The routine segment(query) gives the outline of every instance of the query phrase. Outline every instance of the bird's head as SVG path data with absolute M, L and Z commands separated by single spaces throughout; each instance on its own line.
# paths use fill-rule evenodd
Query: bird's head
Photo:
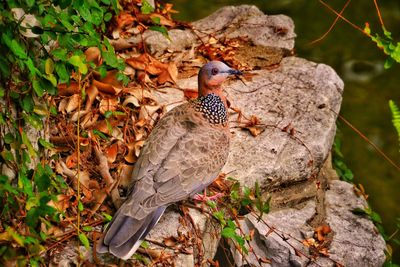
M 201 68 L 198 76 L 199 96 L 204 96 L 208 94 L 213 93 L 220 94 L 221 90 L 221 84 L 225 81 L 228 76 L 233 75 L 240 75 L 242 74 L 239 70 L 233 69 L 228 66 L 222 62 L 218 61 L 210 61 Z

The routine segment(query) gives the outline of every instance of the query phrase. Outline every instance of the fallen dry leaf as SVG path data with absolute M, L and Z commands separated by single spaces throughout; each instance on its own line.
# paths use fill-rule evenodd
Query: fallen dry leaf
M 102 115 L 103 115 L 108 111 L 116 111 L 119 104 L 119 103 L 118 99 L 114 98 L 109 98 L 107 99 L 103 99 L 100 101 L 99 110 Z
M 97 47 L 90 47 L 85 51 L 86 61 L 88 62 L 92 62 L 98 66 L 101 65 L 102 62 L 101 53 L 100 49 Z
M 189 100 L 198 98 L 198 92 L 197 90 L 189 89 L 184 89 L 183 91 L 185 98 Z
M 115 143 L 106 148 L 104 152 L 108 163 L 113 163 L 115 160 L 117 156 L 118 150 L 118 145 L 119 144 Z

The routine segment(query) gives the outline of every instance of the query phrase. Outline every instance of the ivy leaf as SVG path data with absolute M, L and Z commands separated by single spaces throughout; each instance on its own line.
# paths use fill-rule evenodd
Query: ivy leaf
M 11 38 L 8 34 L 4 33 L 2 34 L 2 38 L 4 42 L 9 48 L 13 53 L 15 55 L 21 59 L 26 59 L 28 58 L 24 48 L 14 39 L 11 39 Z
M 12 144 L 15 140 L 14 136 L 12 135 L 14 134 L 8 133 L 4 136 L 4 142 L 7 144 Z
M 56 62 L 55 66 L 55 70 L 59 78 L 59 82 L 62 83 L 68 83 L 70 78 L 70 76 L 68 72 L 64 63 L 62 62 Z
M 54 63 L 52 59 L 51 58 L 47 58 L 45 62 L 45 73 L 49 75 L 53 73 L 54 69 Z
M 39 138 L 39 144 L 45 148 L 47 149 L 54 148 L 54 145 L 51 143 L 42 138 Z
M 37 96 L 42 97 L 45 91 L 40 82 L 41 81 L 35 80 L 32 81 L 32 86 Z
M 36 152 L 31 143 L 25 132 L 22 130 L 20 131 L 22 142 L 28 149 L 29 154 L 32 158 L 37 156 L 36 153 Z
M 46 191 L 49 187 L 51 183 L 50 177 L 49 176 L 46 172 L 43 166 L 39 163 L 36 168 L 36 170 L 34 176 L 35 185 L 37 186 L 39 192 L 41 192 Z
M 24 111 L 28 112 L 28 113 L 33 111 L 34 106 L 34 102 L 32 96 L 30 95 L 25 95 L 21 102 L 21 107 L 22 107 Z
M 223 229 L 221 233 L 222 236 L 226 238 L 232 238 L 234 237 L 236 233 L 235 234 L 235 229 L 229 228 L 231 227 L 227 227 Z
M 66 61 L 67 61 L 67 53 L 68 55 L 67 49 L 59 48 L 54 50 L 51 53 L 52 55 L 61 60 Z
M 88 69 L 86 64 L 82 61 L 81 57 L 77 55 L 74 55 L 70 57 L 68 61 L 71 65 L 78 67 L 80 73 L 85 74 L 87 73 Z
M 148 2 L 146 0 L 142 0 L 142 5 L 140 9 L 142 14 L 149 14 L 153 12 L 154 10 L 153 6 Z

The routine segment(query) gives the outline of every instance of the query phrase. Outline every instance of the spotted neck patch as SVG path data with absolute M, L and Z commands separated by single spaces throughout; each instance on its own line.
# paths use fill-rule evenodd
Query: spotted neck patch
M 200 97 L 194 101 L 195 105 L 195 110 L 201 112 L 206 119 L 212 124 L 223 124 L 227 122 L 227 111 L 224 104 L 222 100 L 218 95 L 212 93 L 205 96 Z

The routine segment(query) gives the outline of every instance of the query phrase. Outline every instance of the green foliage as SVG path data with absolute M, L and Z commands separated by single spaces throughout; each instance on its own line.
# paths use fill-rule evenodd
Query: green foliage
M 378 48 L 382 49 L 385 54 L 389 56 L 386 61 L 384 65 L 386 69 L 390 68 L 393 64 L 395 62 L 400 63 L 400 42 L 395 42 L 392 37 L 392 33 L 386 30 L 385 27 L 382 27 L 383 35 L 383 37 L 376 33 L 375 36 L 371 35 L 371 30 L 368 23 L 365 25 L 364 32 L 366 33 L 370 36 L 371 40 L 377 44 Z
M 62 214 L 49 204 L 59 195 L 65 193 L 66 187 L 64 180 L 53 172 L 52 167 L 43 161 L 37 164 L 44 150 L 53 148 L 52 144 L 43 138 L 35 137 L 27 132 L 27 128 L 42 130 L 48 116 L 57 114 L 56 108 L 50 104 L 50 97 L 56 95 L 58 84 L 69 83 L 73 71 L 83 79 L 94 69 L 103 73 L 108 69 L 115 68 L 122 71 L 125 66 L 123 60 L 117 58 L 114 49 L 104 35 L 106 31 L 106 22 L 111 20 L 113 14 L 118 13 L 120 7 L 117 0 L 94 1 L 90 0 L 45 0 L 41 1 L 23 0 L 13 0 L 0 2 L 0 48 L 4 56 L 0 56 L 0 130 L 1 134 L 0 153 L 1 164 L 6 164 L 17 177 L 0 176 L 0 229 L 7 229 L 2 233 L 2 243 L 0 247 L 0 265 L 6 260 L 16 260 L 19 266 L 29 265 L 37 267 L 42 260 L 38 255 L 45 250 L 41 244 L 49 237 L 42 231 L 43 227 L 50 228 L 59 221 Z M 98 47 L 104 60 L 103 65 L 97 66 L 87 61 L 83 51 L 90 47 Z M 18 19 L 14 14 L 16 7 L 25 14 L 33 15 L 37 21 L 25 21 L 26 15 Z M 89 242 L 85 234 L 81 233 L 79 238 L 83 245 L 88 246 Z M 122 80 L 127 78 L 119 74 Z M 18 218 L 18 225 L 14 218 Z
M 392 114 L 392 123 L 395 128 L 397 132 L 399 143 L 400 145 L 400 110 L 396 104 L 391 100 L 389 100 L 389 107 Z
M 333 166 L 341 180 L 347 181 L 348 182 L 352 182 L 354 175 L 352 172 L 345 163 L 344 161 L 344 157 L 341 151 L 341 142 L 340 138 L 336 134 L 334 141 L 332 149 L 332 162 Z
M 217 220 L 221 227 L 221 236 L 231 240 L 237 244 L 243 254 L 248 254 L 248 249 L 245 242 L 251 240 L 250 236 L 246 235 L 242 232 L 238 223 L 238 214 L 243 212 L 245 213 L 254 212 L 254 208 L 258 211 L 257 215 L 260 219 L 264 213 L 268 213 L 270 209 L 270 205 L 271 197 L 269 197 L 265 200 L 261 193 L 260 185 L 256 182 L 253 188 L 250 188 L 246 186 L 242 187 L 238 181 L 232 178 L 228 178 L 232 183 L 229 190 L 230 194 L 226 196 L 223 202 L 223 206 L 218 205 L 213 201 L 208 201 L 207 204 L 213 211 L 212 215 Z

